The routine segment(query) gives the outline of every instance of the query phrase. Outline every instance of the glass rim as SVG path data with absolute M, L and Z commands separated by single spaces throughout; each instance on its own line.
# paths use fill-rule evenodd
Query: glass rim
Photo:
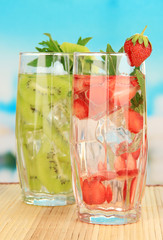
M 19 55 L 22 56 L 22 55 L 27 56 L 33 56 L 37 55 L 35 56 L 40 55 L 57 55 L 55 56 L 59 55 L 57 56 L 68 55 L 73 55 L 73 53 L 69 53 L 59 52 L 20 52 Z
M 127 56 L 127 55 L 125 52 L 121 53 L 117 52 L 113 53 L 109 52 L 74 52 L 74 56 L 88 56 L 92 55 L 103 56 L 107 55 L 118 56 Z

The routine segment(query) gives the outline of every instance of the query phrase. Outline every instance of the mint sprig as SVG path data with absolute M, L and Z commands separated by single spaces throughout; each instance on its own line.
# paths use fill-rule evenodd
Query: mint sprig
M 67 53 L 80 52 L 89 52 L 89 49 L 85 46 L 92 38 L 93 37 L 83 38 L 79 37 L 77 44 L 65 42 L 61 44 L 58 43 L 58 41 L 53 39 L 50 33 L 44 33 L 49 39 L 45 41 L 38 43 L 40 46 L 35 49 L 39 52 L 63 52 Z M 46 56 L 45 57 L 45 65 L 43 66 L 49 67 L 51 66 L 54 60 L 54 58 L 52 55 L 48 55 Z M 37 58 L 32 61 L 28 63 L 29 66 L 36 67 L 41 64 L 38 60 L 38 58 Z M 70 60 L 69 70 L 71 74 L 72 73 L 73 63 L 73 56 Z M 64 59 L 60 59 L 63 64 L 64 66 Z
M 82 37 L 78 37 L 80 38 L 78 39 L 77 44 L 84 46 L 92 39 L 92 37 L 84 38 L 82 40 Z
M 109 75 L 115 75 L 117 74 L 116 69 L 118 69 L 117 57 L 112 55 L 109 55 Z M 116 53 L 113 49 L 109 43 L 107 45 L 106 52 L 109 53 Z M 119 51 L 117 52 L 122 53 L 124 52 L 124 47 L 121 47 Z M 105 52 L 102 50 L 100 50 L 100 52 Z
M 141 93 L 137 92 L 135 96 L 131 99 L 131 105 L 132 103 L 131 108 L 132 109 L 136 111 L 136 112 L 143 113 L 143 96 L 139 94 Z
M 40 42 L 39 45 L 43 46 L 42 48 L 38 47 L 36 47 L 36 51 L 37 50 L 40 52 L 62 52 L 62 49 L 60 48 L 60 44 L 55 40 L 52 39 L 51 34 L 47 33 L 45 33 L 43 34 L 49 37 L 49 40 Z
M 131 109 L 136 110 L 134 111 L 141 113 L 139 114 L 143 114 L 144 110 L 144 106 L 145 106 L 144 104 L 146 99 L 145 92 L 145 77 L 143 73 L 137 68 L 135 68 L 133 72 L 129 75 L 135 75 L 137 78 L 137 80 L 139 84 L 141 92 L 141 95 L 138 91 L 136 94 L 131 100 Z
M 143 98 L 145 98 L 145 76 L 144 75 L 140 70 L 136 69 L 136 75 L 138 82 L 139 83 L 142 95 Z

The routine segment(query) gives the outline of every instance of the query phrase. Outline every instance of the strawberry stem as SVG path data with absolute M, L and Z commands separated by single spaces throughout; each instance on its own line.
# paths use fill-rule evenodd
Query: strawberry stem
M 141 33 L 141 35 L 143 35 L 147 27 L 147 24 Z

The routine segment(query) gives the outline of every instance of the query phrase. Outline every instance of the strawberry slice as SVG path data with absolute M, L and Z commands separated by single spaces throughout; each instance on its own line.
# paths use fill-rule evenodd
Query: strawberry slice
M 136 190 L 137 182 L 137 177 L 133 178 L 133 179 L 131 183 L 130 190 L 130 203 L 133 204 L 134 202 Z
M 126 200 L 127 188 L 127 181 L 125 179 L 123 190 L 123 200 L 125 201 Z
M 126 170 L 123 170 L 117 171 L 117 175 L 122 178 L 130 177 L 134 177 L 138 175 L 138 169 L 130 170 L 124 169 Z
M 143 197 L 145 192 L 145 188 L 146 184 L 145 185 L 146 181 L 146 175 L 142 174 L 141 177 L 140 183 L 139 194 L 139 202 Z
M 135 170 L 137 167 L 136 161 L 131 154 L 129 154 L 127 160 L 126 166 L 127 170 Z
M 88 117 L 88 107 L 85 102 L 80 99 L 76 99 L 75 101 L 74 99 L 73 111 L 74 109 L 74 115 L 81 120 L 82 119 L 84 119 Z
M 140 153 L 140 149 L 139 147 L 136 151 L 131 153 L 133 158 L 136 160 L 139 158 Z M 121 157 L 126 160 L 129 156 L 130 153 L 126 152 L 122 154 L 121 153 Z
M 128 157 L 129 153 L 128 152 L 124 152 L 126 153 L 121 154 L 121 159 L 122 157 L 125 161 Z
M 99 182 L 104 181 L 108 181 L 116 178 L 117 176 L 117 174 L 115 172 L 111 171 L 104 170 L 102 171 L 98 171 L 100 172 L 91 175 L 91 179 L 101 181 Z
M 140 88 L 140 85 L 139 85 L 137 77 L 132 76 L 134 77 L 132 78 L 131 79 L 131 84 L 136 87 Z
M 105 172 L 97 172 L 99 173 L 92 174 L 90 178 L 88 179 L 95 180 L 101 182 L 106 181 L 107 180 L 105 174 Z
M 84 83 L 84 79 L 89 77 L 91 76 L 86 76 L 86 78 L 83 74 L 83 76 L 81 75 L 74 75 L 74 85 L 73 83 L 74 94 L 82 92 L 86 90 L 87 88 L 88 90 L 88 86 L 85 86 Z
M 124 159 L 120 156 L 116 157 L 116 158 L 114 162 L 114 167 L 117 172 L 123 170 L 127 169 L 126 168 L 126 166 L 125 159 Z
M 104 83 L 106 80 L 107 79 L 105 75 L 98 75 L 100 76 L 96 75 L 98 76 L 92 75 L 85 75 L 84 81 L 84 85 L 87 86 L 98 85 Z
M 133 205 L 135 197 L 136 190 L 137 186 L 138 180 L 137 176 L 133 178 L 130 185 L 130 204 Z M 143 195 L 144 187 L 145 186 L 144 181 L 144 175 L 142 175 L 141 178 L 139 185 L 139 189 L 138 193 L 139 197 L 139 201 L 140 201 Z M 129 182 L 125 181 L 124 183 L 123 194 L 123 198 L 124 202 L 126 200 L 127 188 L 127 184 L 129 184 Z
M 114 105 L 121 106 L 128 105 L 130 104 L 130 100 L 134 97 L 139 87 L 136 83 L 135 77 L 131 76 L 111 76 L 113 77 L 109 78 L 110 85 L 109 88 L 109 92 L 110 102 L 114 103 Z
M 105 202 L 106 196 L 106 189 L 104 185 L 100 182 L 96 180 L 88 181 L 86 178 L 83 182 L 82 189 L 83 196 L 83 200 L 86 204 L 90 205 L 95 204 L 101 204 Z
M 104 76 L 100 76 L 84 75 L 74 75 L 74 93 L 77 93 L 82 92 L 88 89 L 90 85 L 102 84 L 105 81 L 106 77 Z
M 133 204 L 134 202 L 136 189 L 137 183 L 137 177 L 134 177 L 131 182 L 130 188 L 129 192 L 130 190 L 130 204 Z M 125 201 L 126 200 L 127 190 L 127 184 L 129 184 L 129 182 L 125 180 L 123 190 L 123 200 Z
M 138 81 L 137 83 L 137 78 L 135 76 L 131 76 L 115 75 L 110 75 L 108 79 L 111 85 L 111 83 L 113 83 L 112 85 L 118 84 L 116 85 L 126 86 L 132 84 L 134 86 L 139 86 Z
M 139 158 L 140 154 L 140 148 L 139 148 L 134 152 L 132 152 L 132 155 L 135 160 L 137 160 Z
M 98 169 L 99 173 L 101 171 L 106 171 L 107 169 L 107 162 L 105 161 L 101 161 L 103 160 L 99 161 L 98 165 Z
M 139 132 L 143 127 L 143 116 L 142 116 L 137 112 L 133 111 L 135 110 L 130 109 L 129 110 L 125 112 L 126 126 L 130 132 L 135 133 L 135 134 Z
M 86 92 L 86 98 L 92 103 L 96 105 L 101 105 L 107 102 L 107 90 L 106 86 L 102 85 L 99 85 L 95 86 L 89 87 L 91 88 L 87 91 Z
M 106 199 L 109 204 L 112 200 L 112 194 L 113 196 L 112 191 L 110 184 L 107 185 L 106 194 Z
M 131 177 L 135 176 L 139 173 L 138 172 L 136 161 L 132 156 L 131 154 L 128 154 L 127 160 L 125 160 L 122 156 L 118 156 L 115 161 L 114 163 L 114 167 L 116 171 L 118 176 L 121 177 L 127 177 L 125 176 Z

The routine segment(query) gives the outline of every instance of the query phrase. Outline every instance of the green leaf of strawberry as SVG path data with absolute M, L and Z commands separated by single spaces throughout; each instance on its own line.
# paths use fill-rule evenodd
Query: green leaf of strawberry
M 132 66 L 139 67 L 143 62 L 143 61 L 149 57 L 152 51 L 152 45 L 146 36 L 143 35 L 145 30 L 146 30 L 147 26 L 146 26 L 142 32 L 141 34 L 136 34 L 132 36 L 126 40 L 124 45 L 124 49 L 128 56 L 130 61 L 130 65 Z

